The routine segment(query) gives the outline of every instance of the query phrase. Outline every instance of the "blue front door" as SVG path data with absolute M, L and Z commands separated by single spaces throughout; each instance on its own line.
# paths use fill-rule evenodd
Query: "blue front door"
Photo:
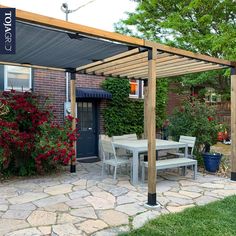
M 80 158 L 84 157 L 97 156 L 98 154 L 98 124 L 97 107 L 97 103 L 94 101 L 79 101 L 78 103 L 77 101 L 78 109 L 78 121 L 79 137 L 77 143 L 77 157 Z

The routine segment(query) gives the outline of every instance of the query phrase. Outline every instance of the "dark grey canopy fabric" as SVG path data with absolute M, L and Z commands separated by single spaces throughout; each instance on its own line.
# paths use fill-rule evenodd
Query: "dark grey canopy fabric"
M 36 65 L 41 66 L 61 68 L 74 68 L 99 60 L 124 52 L 133 48 L 126 45 L 115 43 L 110 41 L 86 37 L 70 32 L 66 32 L 38 25 L 34 25 L 17 21 L 16 24 L 16 54 L 10 55 L 0 55 L 0 61 L 15 63 Z

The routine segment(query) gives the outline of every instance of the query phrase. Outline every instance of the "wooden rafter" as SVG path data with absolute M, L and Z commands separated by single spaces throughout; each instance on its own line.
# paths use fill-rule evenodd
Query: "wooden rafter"
M 110 62 L 114 62 L 119 59 L 123 59 L 128 57 L 129 56 L 134 56 L 140 53 L 139 48 L 135 48 L 135 49 L 127 51 L 128 52 L 121 53 L 111 57 L 106 58 L 103 60 L 101 60 L 76 68 L 77 71 L 86 70 L 90 68 L 99 68 L 99 66 L 104 66 L 106 64 Z
M 157 49 L 158 50 L 169 53 L 179 55 L 190 58 L 208 62 L 224 65 L 232 67 L 235 65 L 234 62 L 229 61 L 222 59 L 217 58 L 206 55 L 201 54 L 177 48 L 172 47 L 162 44 L 154 42 L 149 41 L 145 41 L 145 46 L 156 47 Z
M 119 73 L 127 71 L 127 72 L 136 68 L 140 68 L 147 69 L 148 67 L 148 62 L 147 58 L 143 58 L 138 60 L 133 60 L 129 62 L 116 65 L 117 66 L 108 67 L 104 69 L 97 70 L 93 71 L 97 74 L 102 73 L 107 73 L 111 74 L 115 73 Z M 161 65 L 163 63 L 174 61 L 175 58 L 176 60 L 180 57 L 178 56 L 166 54 L 168 55 L 164 54 L 160 56 L 159 56 L 157 60 L 157 64 L 158 63 Z M 187 60 L 186 58 L 185 60 Z
M 201 65 L 194 65 L 190 67 L 186 68 L 173 69 L 173 68 L 168 70 L 162 71 L 158 69 L 157 70 L 157 74 L 158 78 L 163 77 L 169 77 L 187 74 L 192 73 L 202 72 L 212 70 L 216 70 L 220 69 L 227 68 L 219 65 L 209 64 L 203 64 Z M 124 74 L 120 74 L 121 77 L 125 77 L 129 78 L 133 77 L 144 78 L 142 79 L 147 78 L 148 71 L 146 70 L 140 71 L 136 70 L 138 71 L 133 71 L 129 73 Z M 113 74 L 108 76 L 112 76 L 116 77 L 118 75 Z
M 171 71 L 169 72 L 167 71 L 163 73 L 160 73 L 159 76 L 164 77 L 169 77 L 178 76 L 186 74 L 202 72 L 207 72 L 207 71 L 223 69 L 226 68 L 218 65 L 207 66 L 206 64 L 206 66 L 197 68 L 191 68 L 183 70 L 175 71 L 177 72 Z
M 93 71 L 104 69 L 108 68 L 108 67 L 117 65 L 122 64 L 128 63 L 129 62 L 143 59 L 146 60 L 147 56 L 147 52 L 143 52 L 135 55 L 132 55 L 128 57 L 123 58 L 109 62 L 100 64 L 101 65 L 93 66 L 89 67 L 91 68 L 85 69 L 85 73 L 89 73 Z M 78 67 L 77 71 L 81 70 Z
M 125 62 L 118 60 L 116 64 L 111 66 L 111 64 L 107 64 L 107 67 L 103 68 L 101 68 L 94 71 L 97 73 L 112 72 L 114 72 L 120 70 L 128 70 L 130 69 L 139 67 L 147 65 L 148 61 L 147 54 L 145 54 L 145 57 L 139 59 L 135 59 L 129 58 L 131 59 L 127 62 Z M 164 53 L 160 54 L 158 54 L 157 57 L 158 58 L 157 60 L 161 62 L 161 61 L 165 61 L 169 60 L 169 57 L 176 57 L 178 56 L 174 56 Z
M 159 69 L 166 68 L 166 65 L 170 65 L 171 63 L 171 67 L 175 67 L 179 65 L 184 65 L 188 64 L 185 62 L 200 63 L 206 63 L 204 62 L 195 62 L 195 60 L 191 60 L 187 58 L 183 58 L 178 56 L 169 56 L 159 59 L 157 59 L 157 68 Z M 121 73 L 122 74 L 131 72 L 136 71 L 143 71 L 148 69 L 148 64 L 146 60 L 145 62 L 138 64 L 134 64 L 131 66 L 127 66 L 129 67 L 124 66 L 121 68 L 119 67 L 115 69 L 111 70 L 110 71 L 108 67 L 107 70 L 99 71 L 93 71 L 97 74 L 99 74 L 99 72 L 105 74 L 117 74 Z

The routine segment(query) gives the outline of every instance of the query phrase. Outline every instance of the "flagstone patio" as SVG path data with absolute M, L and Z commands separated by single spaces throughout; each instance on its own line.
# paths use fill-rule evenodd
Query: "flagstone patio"
M 160 211 L 155 211 L 147 210 L 143 205 L 147 198 L 147 185 L 145 184 L 135 187 L 130 184 L 129 177 L 119 174 L 117 181 L 113 181 L 112 176 L 101 178 L 101 163 L 83 163 L 78 165 L 76 174 L 65 173 L 59 176 L 11 180 L 0 184 L 0 235 L 13 236 L 51 235 L 56 236 L 74 236 L 85 235 L 108 236 L 117 235 L 118 233 L 142 226 L 146 221 L 159 215 L 171 212 L 178 212 L 186 208 L 205 204 L 225 197 L 231 195 L 236 194 L 236 183 L 224 178 L 219 177 L 212 175 L 204 175 L 199 173 L 196 180 L 191 179 L 191 172 L 189 169 L 187 176 L 183 177 L 176 172 L 162 172 L 158 178 L 157 183 L 157 197 L 162 206 Z

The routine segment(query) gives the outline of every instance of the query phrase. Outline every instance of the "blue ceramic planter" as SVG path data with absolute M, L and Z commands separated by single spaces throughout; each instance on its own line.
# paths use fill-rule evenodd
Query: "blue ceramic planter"
M 221 153 L 204 153 L 202 154 L 203 158 L 205 167 L 205 169 L 210 172 L 215 172 L 219 170 L 219 167 L 222 155 Z

